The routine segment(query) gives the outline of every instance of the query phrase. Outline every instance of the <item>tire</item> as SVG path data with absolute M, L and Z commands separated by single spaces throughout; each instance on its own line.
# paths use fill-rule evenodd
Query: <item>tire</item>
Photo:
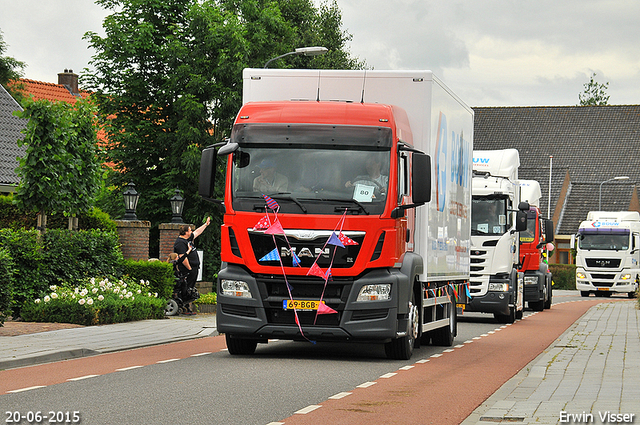
M 548 293 L 548 297 L 544 304 L 544 308 L 546 309 L 550 309 L 552 304 L 553 291 L 552 284 L 550 281 L 547 292 Z
M 165 316 L 174 316 L 180 313 L 180 308 L 177 302 L 173 299 L 169 299 L 165 307 Z
M 544 310 L 545 306 L 545 301 L 543 300 L 541 300 L 539 301 L 534 302 L 530 301 L 528 302 L 528 306 L 533 310 L 539 312 Z
M 589 297 L 590 293 L 589 291 L 580 291 L 581 298 L 582 297 Z
M 225 338 L 228 351 L 232 355 L 250 355 L 254 353 L 257 346 L 257 341 L 249 339 L 234 337 L 228 334 L 225 334 Z
M 495 319 L 499 322 L 501 323 L 510 324 L 514 323 L 516 320 L 516 308 L 515 306 L 510 308 L 509 312 L 510 313 L 506 315 L 498 314 L 494 314 Z
M 415 303 L 415 292 L 412 291 L 411 300 L 408 307 L 409 315 L 409 327 L 407 335 L 392 340 L 385 344 L 385 353 L 389 359 L 402 360 L 407 360 L 411 358 L 415 344 L 416 339 L 419 335 L 420 319 L 418 308 Z
M 628 298 L 634 298 L 636 297 L 636 293 L 634 290 L 633 292 L 629 292 L 628 294 Z
M 432 339 L 433 345 L 440 346 L 453 346 L 454 339 L 457 334 L 457 316 L 455 304 L 455 300 L 454 302 L 448 306 L 451 310 L 449 319 L 449 326 L 437 329 L 432 331 Z

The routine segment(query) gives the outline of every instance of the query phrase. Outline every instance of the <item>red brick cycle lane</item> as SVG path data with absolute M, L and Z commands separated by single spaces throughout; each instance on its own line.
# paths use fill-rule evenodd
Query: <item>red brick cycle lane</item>
M 456 344 L 463 345 L 439 356 L 426 359 L 411 359 L 417 362 L 399 370 L 392 376 L 379 378 L 374 385 L 367 384 L 336 396 L 317 405 L 304 409 L 280 422 L 289 425 L 314 425 L 321 424 L 342 425 L 379 424 L 392 425 L 460 424 L 485 400 L 547 348 L 592 306 L 610 300 L 592 299 L 556 304 L 550 309 L 530 316 L 487 336 L 465 343 L 456 340 Z

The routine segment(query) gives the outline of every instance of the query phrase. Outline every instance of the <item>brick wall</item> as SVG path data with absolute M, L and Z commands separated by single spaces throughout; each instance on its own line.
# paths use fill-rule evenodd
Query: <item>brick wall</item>
M 119 237 L 122 251 L 124 259 L 143 260 L 149 260 L 149 234 L 151 223 L 148 221 L 132 220 L 134 221 L 120 220 L 116 220 L 117 230 Z

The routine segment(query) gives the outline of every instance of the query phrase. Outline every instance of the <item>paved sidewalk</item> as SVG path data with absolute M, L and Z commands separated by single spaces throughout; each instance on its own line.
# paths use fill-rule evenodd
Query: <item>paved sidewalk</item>
M 196 316 L 180 316 L 157 320 L 146 320 L 108 325 L 83 327 L 7 337 L 0 337 L 0 370 L 75 358 L 154 345 L 169 343 L 214 335 L 217 335 L 215 314 L 201 314 Z
M 639 325 L 640 315 L 635 300 L 597 304 L 592 308 L 573 325 L 553 344 L 491 396 L 464 421 L 461 425 L 487 425 L 493 423 L 550 424 L 567 423 L 640 423 L 640 334 Z

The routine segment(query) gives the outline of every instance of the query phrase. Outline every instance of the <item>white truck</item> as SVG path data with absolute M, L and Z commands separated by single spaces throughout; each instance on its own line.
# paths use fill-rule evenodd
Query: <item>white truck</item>
M 456 300 L 464 297 L 469 279 L 469 265 L 473 111 L 429 71 L 381 71 L 246 69 L 243 75 L 243 106 L 238 114 L 228 144 L 206 148 L 202 156 L 199 193 L 206 199 L 212 199 L 216 156 L 228 156 L 221 241 L 222 270 L 218 274 L 217 329 L 225 335 L 230 354 L 249 354 L 270 338 L 317 341 L 366 341 L 383 343 L 389 358 L 408 359 L 420 342 L 451 346 L 457 331 Z M 335 234 L 354 242 L 342 247 L 336 245 Z
M 464 307 L 466 311 L 474 312 L 493 313 L 496 319 L 502 322 L 511 323 L 522 316 L 524 303 L 523 284 L 523 273 L 519 272 L 519 238 L 517 232 L 526 230 L 527 218 L 525 211 L 529 211 L 529 204 L 520 202 L 520 187 L 518 179 L 519 153 L 514 149 L 502 150 L 474 150 L 473 155 L 471 252 L 470 298 Z
M 636 211 L 622 211 L 616 212 L 592 211 L 587 214 L 587 219 L 580 224 L 577 236 L 572 239 L 572 247 L 576 247 L 576 288 L 584 298 L 593 293 L 597 296 L 610 296 L 614 293 L 627 293 L 630 298 L 634 297 L 638 288 L 640 277 L 640 214 Z

